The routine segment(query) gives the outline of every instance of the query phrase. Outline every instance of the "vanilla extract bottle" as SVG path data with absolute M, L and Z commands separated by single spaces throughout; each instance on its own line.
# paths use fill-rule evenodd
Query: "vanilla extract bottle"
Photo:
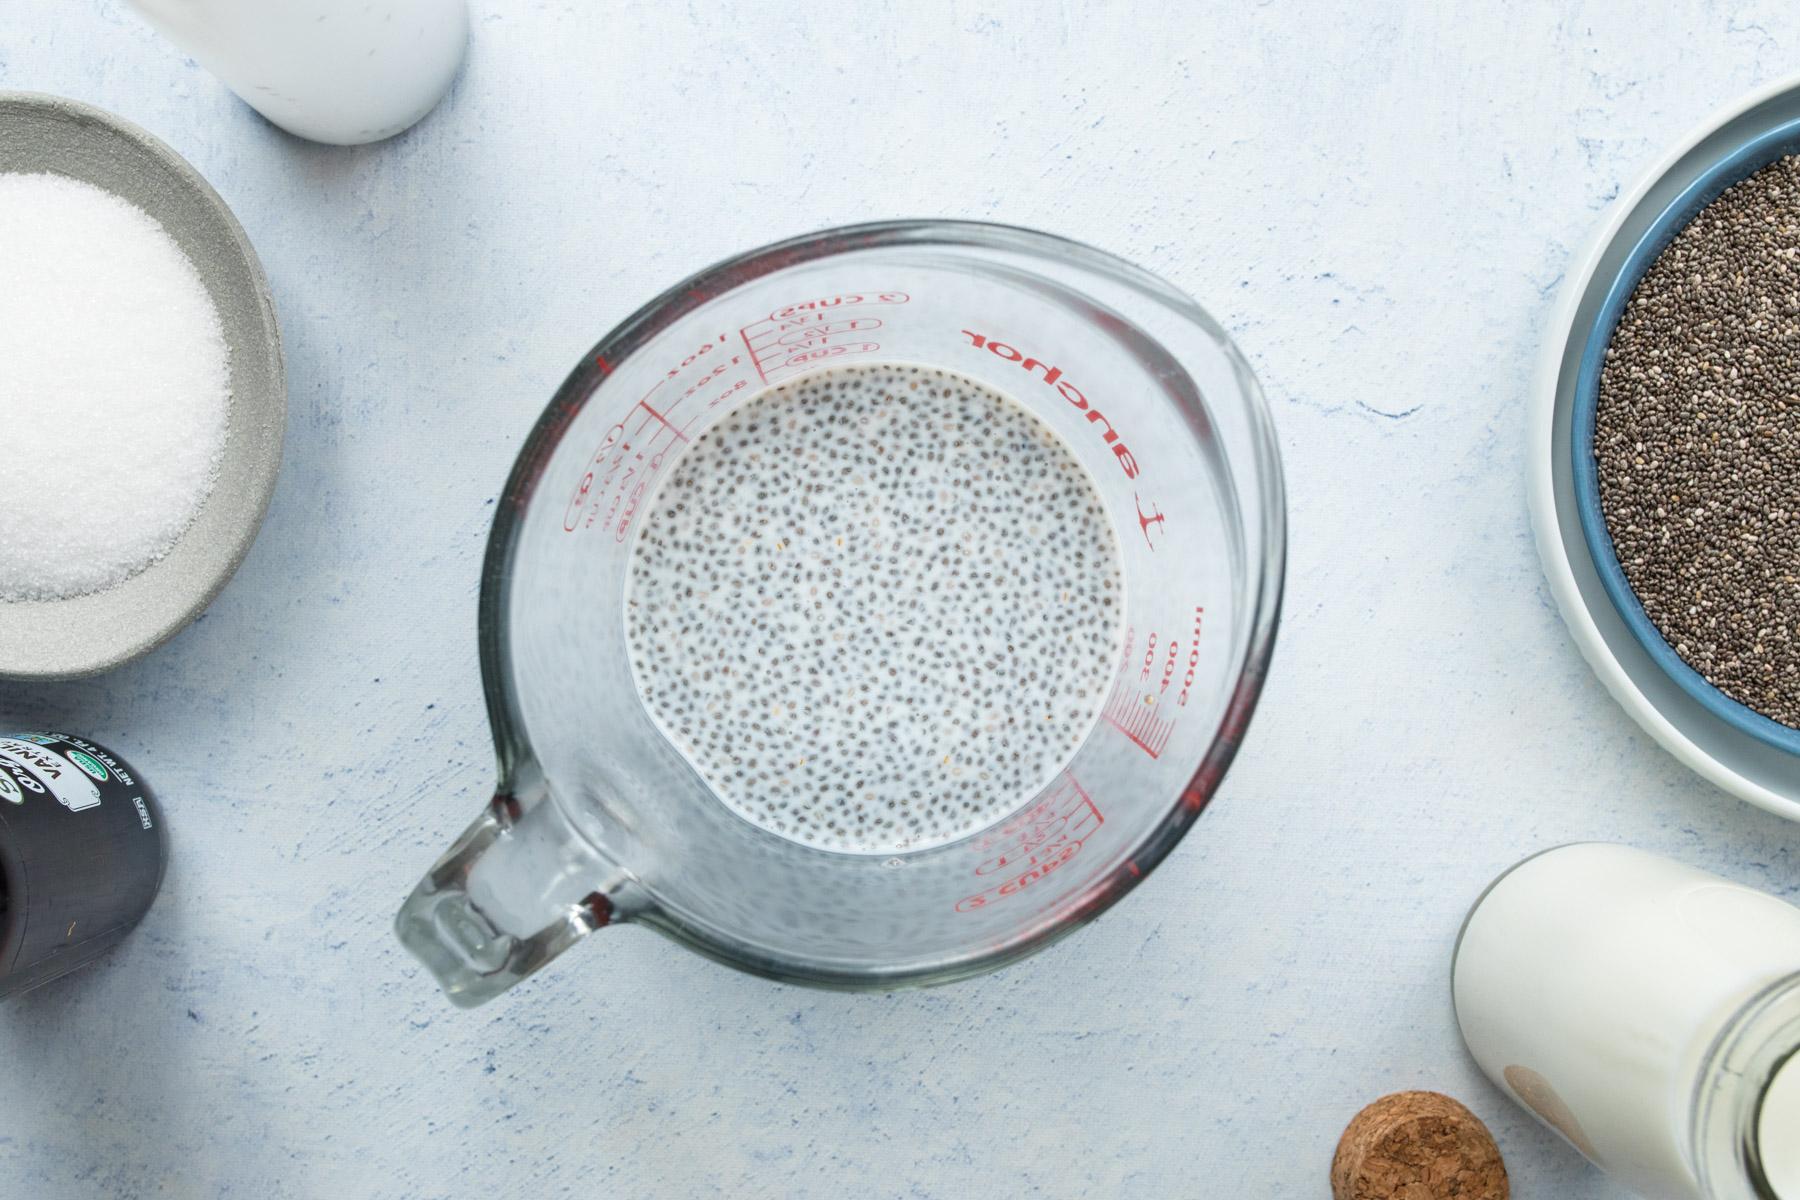
M 0 737 L 0 999 L 21 992 L 83 967 L 117 944 L 140 921 L 159 891 L 166 859 L 166 838 L 155 800 L 134 769 L 117 755 L 90 741 L 60 733 L 34 733 Z

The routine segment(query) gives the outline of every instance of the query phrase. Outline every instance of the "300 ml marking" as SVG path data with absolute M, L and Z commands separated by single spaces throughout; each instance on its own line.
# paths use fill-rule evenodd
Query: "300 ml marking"
M 1124 653 L 1125 661 L 1137 663 L 1135 677 L 1128 670 L 1116 683 L 1102 711 L 1102 718 L 1153 759 L 1160 757 L 1171 738 L 1181 709 L 1186 708 L 1192 695 L 1200 660 L 1205 614 L 1203 605 L 1193 608 L 1193 626 L 1185 642 L 1175 637 L 1159 644 L 1159 634 L 1154 630 L 1147 632 L 1141 657 L 1136 652 L 1136 628 L 1127 629 Z

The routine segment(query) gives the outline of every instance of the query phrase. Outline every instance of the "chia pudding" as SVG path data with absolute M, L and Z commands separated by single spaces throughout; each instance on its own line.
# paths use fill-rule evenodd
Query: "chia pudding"
M 828 850 L 875 853 L 916 850 L 958 839 L 1017 811 L 1060 772 L 1092 729 L 1118 664 L 1123 606 L 1120 551 L 1094 482 L 1059 436 L 1016 401 L 964 377 L 920 365 L 865 365 L 827 370 L 770 388 L 700 436 L 671 467 L 646 516 L 629 565 L 626 635 L 637 686 L 650 714 L 722 800 L 745 819 L 787 839 Z

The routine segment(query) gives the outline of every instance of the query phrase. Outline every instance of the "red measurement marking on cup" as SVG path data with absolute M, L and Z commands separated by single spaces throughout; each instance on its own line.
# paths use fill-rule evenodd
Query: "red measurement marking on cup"
M 776 343 L 796 352 L 827 344 L 836 336 L 855 332 L 867 335 L 882 327 L 883 323 L 878 317 L 864 317 L 825 322 L 791 330 L 778 338 Z
M 957 912 L 971 912 L 1019 893 L 1036 884 L 1073 860 L 1093 833 L 1105 822 L 1102 814 L 1076 778 L 1066 772 L 1051 787 L 1044 798 L 994 832 L 976 840 L 973 848 L 983 856 L 974 873 L 985 882 L 998 876 L 999 880 L 959 901 L 955 907 Z
M 647 400 L 639 400 L 639 407 L 646 411 L 652 419 L 658 422 L 676 438 L 683 442 L 689 441 L 682 429 L 672 424 L 665 415 L 650 405 Z
M 821 296 L 776 308 L 768 317 L 737 331 L 744 352 L 732 352 L 728 332 L 709 338 L 667 369 L 623 418 L 608 429 L 584 465 L 565 507 L 563 529 L 571 533 L 599 526 L 611 531 L 615 540 L 623 543 L 672 450 L 690 440 L 690 431 L 759 378 L 764 385 L 836 359 L 876 353 L 882 346 L 873 336 L 884 327 L 884 319 L 868 311 L 909 303 L 907 293 L 890 290 Z M 620 371 L 622 364 L 599 357 L 595 362 L 608 377 Z
M 690 440 L 688 431 L 726 397 L 749 386 L 745 356 L 728 351 L 729 334 L 719 332 L 665 371 L 620 420 L 608 428 L 586 463 L 565 507 L 563 530 L 570 533 L 599 526 L 610 530 L 616 541 L 623 541 L 671 450 Z M 610 375 L 618 364 L 602 364 Z M 735 367 L 739 377 L 730 380 Z
M 686 437 L 646 402 L 641 400 L 632 413 L 642 409 L 651 414 L 630 426 L 631 417 L 608 428 L 595 452 L 591 455 L 564 511 L 563 530 L 570 533 L 600 525 L 614 529 L 616 539 L 621 541 L 640 505 L 648 486 L 665 461 L 668 449 Z
M 1124 653 L 1126 668 L 1112 690 L 1102 712 L 1102 718 L 1153 759 L 1159 758 L 1168 745 L 1181 710 L 1187 708 L 1193 693 L 1200 661 L 1205 614 L 1204 606 L 1194 606 L 1191 631 L 1182 638 L 1161 639 L 1157 631 L 1148 632 L 1141 655 L 1137 653 L 1135 628 L 1127 631 Z
M 1144 695 L 1122 680 L 1114 689 L 1103 711 L 1103 718 L 1155 760 L 1166 747 L 1174 727 L 1174 721 L 1158 717 L 1155 710 L 1155 697 Z
M 765 385 L 833 360 L 876 353 L 882 344 L 870 336 L 883 327 L 885 321 L 867 310 L 909 304 L 909 294 L 895 290 L 832 294 L 778 307 L 766 318 L 740 328 L 740 336 L 751 361 Z

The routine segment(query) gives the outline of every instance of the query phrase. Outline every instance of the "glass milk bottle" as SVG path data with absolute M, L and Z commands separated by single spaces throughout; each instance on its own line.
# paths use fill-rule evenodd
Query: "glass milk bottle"
M 420 120 L 447 92 L 462 61 L 469 31 L 466 0 L 130 0 L 152 24 L 273 123 L 302 138 L 333 144 L 361 144 L 393 136 Z
M 1548 851 L 1515 866 L 1492 884 L 1469 915 L 1457 945 L 1452 972 L 1456 1016 L 1472 1054 L 1495 1084 L 1557 1131 L 1602 1169 L 1652 1200 L 1800 1200 L 1800 909 L 1763 893 L 1625 846 L 1577 843 Z

